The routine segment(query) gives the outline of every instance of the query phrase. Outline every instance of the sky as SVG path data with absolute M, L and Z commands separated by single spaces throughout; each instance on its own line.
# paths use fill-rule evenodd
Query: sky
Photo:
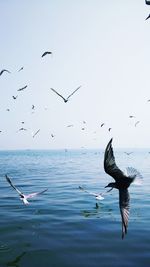
M 22 1 L 16 0 L 0 0 L 0 9 L 1 38 L 0 47 L 0 70 L 7 69 L 12 73 L 4 72 L 0 77 L 1 98 L 0 111 L 0 149 L 37 149 L 104 148 L 112 136 L 115 147 L 138 148 L 150 148 L 150 100 L 150 84 L 149 79 L 150 75 L 150 20 L 144 20 L 150 12 L 150 6 L 146 5 L 144 0 L 110 0 L 106 1 L 98 0 L 26 0 Z M 49 88 L 53 88 L 66 97 L 81 85 L 81 87 L 66 103 Z M 52 55 L 41 56 L 46 51 L 51 51 Z M 26 89 L 22 91 L 16 91 L 27 85 Z M 40 129 L 38 133 L 33 139 L 33 134 Z M 24 67 L 22 71 L 18 71 L 21 67 Z M 16 100 L 11 96 L 17 96 Z M 34 111 L 31 105 L 35 106 Z M 131 115 L 135 117 L 129 119 Z M 23 128 L 27 130 L 18 130 Z

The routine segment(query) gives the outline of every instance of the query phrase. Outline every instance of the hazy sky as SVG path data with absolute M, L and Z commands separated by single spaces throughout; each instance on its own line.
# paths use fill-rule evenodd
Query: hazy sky
M 1 38 L 0 47 L 0 69 L 9 69 L 11 73 L 3 73 L 0 77 L 1 98 L 0 111 L 0 149 L 57 148 L 104 148 L 112 136 L 116 147 L 150 147 L 150 102 L 147 101 L 150 97 L 150 20 L 144 21 L 150 12 L 150 6 L 145 5 L 145 0 L 102 0 L 23 0 L 0 0 L 0 9 Z M 66 97 L 81 84 L 82 86 L 70 99 L 67 103 L 49 89 L 53 87 Z M 44 51 L 52 51 L 53 55 L 41 56 Z M 41 130 L 34 139 L 31 135 L 39 129 Z M 17 90 L 25 85 L 29 86 L 23 91 L 19 92 Z M 17 131 L 22 127 L 28 131 Z M 11 97 L 19 95 L 16 100 Z M 22 71 L 18 72 L 21 67 L 25 67 Z M 99 127 L 102 123 L 106 123 L 103 127 Z M 31 105 L 35 106 L 34 113 Z M 136 118 L 129 118 L 130 114 Z M 69 128 L 70 123 L 75 126 Z M 139 122 L 135 128 L 136 121 Z M 107 130 L 111 127 L 111 132 Z

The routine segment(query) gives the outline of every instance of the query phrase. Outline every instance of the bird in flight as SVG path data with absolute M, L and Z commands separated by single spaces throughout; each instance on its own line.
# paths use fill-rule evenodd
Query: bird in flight
M 65 103 L 68 102 L 69 98 L 78 90 L 80 90 L 78 89 L 82 86 L 80 86 L 74 90 L 67 98 L 65 98 L 55 90 L 56 89 L 50 88 L 50 89 L 63 99 Z
M 18 96 L 19 95 L 15 96 L 12 96 L 14 100 L 16 100 Z
M 150 17 L 150 13 L 146 18 L 145 20 L 148 20 Z
M 17 90 L 18 91 L 22 91 L 27 88 L 27 85 Z
M 42 191 L 33 193 L 26 195 L 21 192 L 16 186 L 14 186 L 11 180 L 7 175 L 6 173 L 5 177 L 8 183 L 16 190 L 20 197 L 20 201 L 21 199 L 25 205 L 28 205 L 29 204 L 28 199 L 35 197 L 38 195 L 42 194 L 48 190 L 48 188 Z
M 47 51 L 43 53 L 41 57 L 43 57 L 49 54 L 53 54 L 51 53 L 53 52 Z
M 101 126 L 102 128 L 104 125 L 104 123 L 102 123 Z
M 129 118 L 135 118 L 135 116 L 131 115 L 130 114 Z
M 127 175 L 122 172 L 117 166 L 116 164 L 112 146 L 112 137 L 111 139 L 106 147 L 104 157 L 104 168 L 105 172 L 114 178 L 115 182 L 112 182 L 108 184 L 105 188 L 110 187 L 111 189 L 115 188 L 119 190 L 119 204 L 122 221 L 122 240 L 124 237 L 126 233 L 127 235 L 127 231 L 129 216 L 129 209 L 130 205 L 129 204 L 130 200 L 130 196 L 128 190 L 129 185 L 136 180 L 137 182 L 142 180 L 142 177 L 140 173 L 135 169 L 131 167 L 127 167 Z
M 5 69 L 4 69 L 0 71 L 0 76 L 5 72 L 11 73 L 9 70 Z
M 103 200 L 104 199 L 103 195 L 105 194 L 103 193 L 96 193 L 85 190 L 83 187 L 79 186 L 79 189 L 89 194 L 90 195 L 94 196 L 97 200 Z
M 134 152 L 124 152 L 125 154 L 129 156 L 129 155 L 133 153 Z
M 19 72 L 25 68 L 23 67 L 22 67 L 17 71 Z

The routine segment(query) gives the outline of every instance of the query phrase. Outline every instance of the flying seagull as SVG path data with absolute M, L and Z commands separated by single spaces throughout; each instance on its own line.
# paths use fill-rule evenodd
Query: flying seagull
M 19 72 L 25 68 L 23 67 L 22 67 L 17 71 Z
M 16 100 L 18 96 L 19 95 L 15 96 L 12 96 L 14 100 Z
M 101 127 L 103 127 L 105 123 L 103 123 L 102 122 Z
M 129 156 L 129 155 L 133 153 L 134 152 L 124 152 L 125 154 Z
M 145 20 L 149 19 L 150 17 L 150 13 L 146 18 Z
M 10 179 L 7 175 L 6 173 L 5 177 L 7 181 L 18 193 L 20 197 L 20 201 L 21 199 L 25 205 L 28 205 L 29 204 L 28 199 L 35 197 L 38 195 L 43 193 L 47 191 L 49 189 L 46 189 L 40 192 L 33 193 L 26 195 L 21 192 L 18 188 L 15 188 L 17 187 L 13 185 Z
M 47 51 L 43 53 L 41 57 L 43 57 L 49 54 L 53 54 L 51 53 L 53 52 Z
M 90 195 L 94 196 L 96 199 L 97 200 L 103 200 L 104 199 L 103 195 L 106 193 L 96 193 L 85 190 L 83 187 L 79 186 L 79 189 L 89 194 Z
M 127 235 L 127 231 L 129 216 L 129 204 L 130 198 L 128 190 L 128 188 L 132 182 L 133 182 L 136 178 L 137 182 L 142 180 L 142 177 L 140 173 L 135 169 L 131 167 L 127 167 L 127 175 L 122 172 L 117 166 L 116 164 L 112 146 L 112 137 L 105 150 L 104 159 L 104 168 L 105 172 L 114 178 L 115 182 L 111 182 L 104 188 L 111 187 L 110 191 L 114 188 L 115 188 L 119 190 L 119 204 L 122 221 L 122 240 L 124 237 L 126 233 Z
M 80 90 L 78 89 L 82 86 L 80 86 L 74 90 L 67 98 L 65 98 L 55 90 L 56 89 L 50 88 L 50 89 L 63 99 L 65 103 L 68 102 L 69 98 L 78 90 Z
M 131 115 L 130 114 L 129 118 L 135 118 L 135 116 Z
M 5 69 L 4 69 L 0 71 L 0 76 L 5 72 L 11 73 L 9 70 Z
M 18 91 L 22 91 L 27 88 L 27 85 L 17 90 Z

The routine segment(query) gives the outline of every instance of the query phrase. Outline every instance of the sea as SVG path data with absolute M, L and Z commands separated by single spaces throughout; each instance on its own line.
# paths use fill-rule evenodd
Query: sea
M 106 193 L 103 200 L 98 201 L 91 195 L 79 189 L 79 185 L 89 192 L 102 193 L 107 192 L 105 187 L 108 183 L 113 181 L 113 178 L 106 174 L 103 167 L 104 151 L 91 149 L 67 150 L 20 150 L 0 151 L 0 267 L 12 266 L 15 267 L 114 267 L 118 266 L 125 267 L 146 267 L 150 266 L 150 154 L 148 149 L 134 149 L 130 155 L 125 154 L 131 150 L 116 149 L 114 150 L 117 165 L 120 169 L 125 171 L 127 167 L 133 167 L 139 170 L 143 178 L 141 185 L 132 184 L 129 189 L 130 193 L 130 212 L 128 232 L 123 240 L 121 237 L 121 219 L 118 202 L 118 189 L 113 189 L 110 193 Z M 26 206 L 19 198 L 18 194 L 8 183 L 5 178 L 6 173 L 10 177 L 13 184 L 22 192 L 26 194 L 41 191 L 47 188 L 46 192 L 36 197 L 29 200 L 30 204 Z M 95 206 L 97 201 L 98 207 Z

